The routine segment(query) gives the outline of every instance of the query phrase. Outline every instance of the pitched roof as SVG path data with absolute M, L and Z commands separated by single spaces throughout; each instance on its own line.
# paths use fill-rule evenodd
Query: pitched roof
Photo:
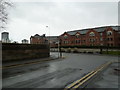
M 90 29 L 93 29 L 98 32 L 102 32 L 108 27 L 110 27 L 117 31 L 120 30 L 120 26 L 106 26 L 102 27 L 98 27 L 85 29 L 78 30 L 70 31 L 66 32 L 71 35 L 74 35 L 78 32 L 82 34 L 86 34 Z
M 58 36 L 47 36 L 46 39 L 47 39 L 50 40 L 48 39 L 53 40 L 57 40 L 58 38 Z
M 40 37 L 40 35 L 38 34 L 33 35 L 36 37 Z
M 36 35 L 29 37 L 32 38 L 46 38 L 45 35 L 46 34 L 44 34 L 40 36 L 39 34 L 34 34 Z
M 120 30 L 120 26 L 112 26 L 113 29 L 117 31 Z

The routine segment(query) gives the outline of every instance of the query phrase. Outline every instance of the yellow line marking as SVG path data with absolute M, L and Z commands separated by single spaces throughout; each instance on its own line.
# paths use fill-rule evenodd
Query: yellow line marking
M 81 85 L 92 77 L 97 73 L 102 70 L 102 69 L 106 67 L 113 62 L 108 62 L 104 64 L 102 64 L 102 65 L 98 67 L 94 70 L 89 73 L 82 78 L 74 82 L 69 86 L 67 87 L 68 89 L 71 88 L 77 88 Z M 77 84 L 77 85 L 76 86 L 76 84 Z
M 92 72 L 91 72 L 80 79 L 73 83 L 68 87 L 66 88 L 71 88 L 72 87 L 77 83 L 78 83 L 85 78 L 94 72 L 93 70 Z
M 73 88 L 77 88 L 81 85 L 92 77 L 102 69 L 107 65 L 108 65 L 108 63 L 104 65 L 101 67 L 101 68 L 94 72 L 91 76 L 87 77 L 84 81 L 73 87 Z
M 94 75 L 98 72 L 93 73 L 91 76 L 90 76 L 84 80 L 84 81 L 73 87 L 73 88 L 77 88 L 84 83 Z
M 77 83 L 78 83 L 85 78 L 96 71 L 98 69 L 104 65 L 104 64 L 98 67 L 94 70 L 89 73 L 80 79 L 73 83 L 68 87 L 66 88 L 71 88 L 72 87 Z
M 9 68 L 18 67 L 28 65 L 32 64 L 41 63 L 42 61 L 41 59 L 41 61 L 29 62 L 21 64 L 17 64 L 13 65 L 5 66 L 0 67 L 0 69 L 4 69 Z M 49 60 L 42 60 L 45 61 L 51 61 Z
M 111 63 L 112 62 L 108 62 L 107 64 L 102 65 L 102 67 L 95 72 L 87 78 L 82 82 L 72 88 L 77 88 L 88 80 L 101 70 L 105 67 Z

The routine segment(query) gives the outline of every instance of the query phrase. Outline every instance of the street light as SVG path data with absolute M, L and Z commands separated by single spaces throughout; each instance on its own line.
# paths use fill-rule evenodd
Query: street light
M 50 49 L 50 30 L 48 26 L 45 27 L 49 29 L 49 43 L 48 41 L 49 47 L 49 51 Z
M 46 28 L 48 28 L 49 34 L 49 42 L 48 42 L 50 46 L 50 29 L 47 25 Z

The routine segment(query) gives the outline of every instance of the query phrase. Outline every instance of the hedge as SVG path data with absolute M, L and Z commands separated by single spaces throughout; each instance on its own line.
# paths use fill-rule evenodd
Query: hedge
M 91 48 L 95 49 L 99 48 L 104 49 L 120 49 L 120 45 L 119 47 L 114 47 L 102 46 L 59 46 L 62 48 Z M 56 47 L 51 47 L 54 48 L 58 48 Z

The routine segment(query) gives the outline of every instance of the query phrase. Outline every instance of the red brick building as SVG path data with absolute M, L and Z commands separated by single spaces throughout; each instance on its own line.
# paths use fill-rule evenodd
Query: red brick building
M 61 45 L 64 46 L 120 46 L 120 26 L 106 26 L 102 27 L 90 28 L 87 29 L 77 30 L 65 32 L 61 35 L 60 35 L 59 39 L 61 39 L 62 40 Z
M 41 36 L 38 34 L 35 35 L 30 37 L 30 44 L 48 44 L 48 40 L 46 38 L 45 34 L 44 34 Z

